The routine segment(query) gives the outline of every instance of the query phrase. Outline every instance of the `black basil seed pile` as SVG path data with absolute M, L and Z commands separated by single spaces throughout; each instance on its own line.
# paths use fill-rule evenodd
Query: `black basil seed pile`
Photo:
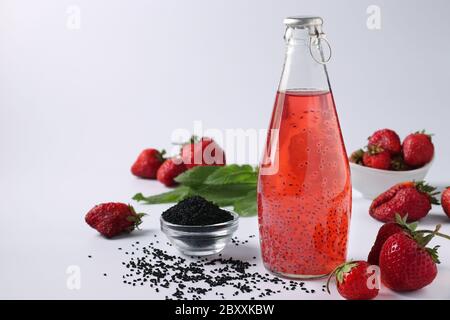
M 131 257 L 126 261 L 122 262 L 126 269 L 126 273 L 122 277 L 123 284 L 133 286 L 148 286 L 158 292 L 162 289 L 169 289 L 171 293 L 165 299 L 188 300 L 199 300 L 209 292 L 213 291 L 218 299 L 228 299 L 243 296 L 253 299 L 272 296 L 283 291 L 291 291 L 300 290 L 305 293 L 315 293 L 315 290 L 308 290 L 303 282 L 284 280 L 266 273 L 262 274 L 253 269 L 257 264 L 248 261 L 244 261 L 232 258 L 225 258 L 220 254 L 212 258 L 193 257 L 189 260 L 183 257 L 170 254 L 165 250 L 155 246 L 158 241 L 154 241 L 144 246 L 138 247 L 139 242 L 135 242 L 132 246 L 132 250 L 140 249 L 135 256 Z M 243 244 L 247 241 L 234 238 L 238 244 Z M 133 256 L 135 251 L 129 252 Z
M 208 225 L 226 222 L 234 219 L 230 212 L 222 209 L 213 203 L 199 196 L 193 196 L 181 201 L 164 212 L 162 214 L 163 219 L 169 223 L 181 225 Z

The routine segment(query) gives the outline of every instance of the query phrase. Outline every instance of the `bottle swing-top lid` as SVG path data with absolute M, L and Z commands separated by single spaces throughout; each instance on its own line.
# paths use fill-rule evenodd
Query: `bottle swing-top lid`
M 287 28 L 285 38 L 289 32 L 293 29 L 307 29 L 310 37 L 310 53 L 314 60 L 320 64 L 325 64 L 330 61 L 332 53 L 331 52 L 331 47 L 329 43 L 325 38 L 325 34 L 322 29 L 323 21 L 322 17 L 316 16 L 307 16 L 302 15 L 298 16 L 291 16 L 284 19 L 284 23 Z M 324 41 L 325 47 L 327 52 L 324 52 L 322 44 Z

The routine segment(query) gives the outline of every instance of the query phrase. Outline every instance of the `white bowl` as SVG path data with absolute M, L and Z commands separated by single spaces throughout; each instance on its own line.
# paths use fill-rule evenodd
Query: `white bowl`
M 405 171 L 393 171 L 376 169 L 353 163 L 350 164 L 352 183 L 353 188 L 362 193 L 363 197 L 369 199 L 373 199 L 391 187 L 398 183 L 409 181 L 423 181 L 431 166 L 433 161 L 431 161 L 423 167 L 417 169 Z

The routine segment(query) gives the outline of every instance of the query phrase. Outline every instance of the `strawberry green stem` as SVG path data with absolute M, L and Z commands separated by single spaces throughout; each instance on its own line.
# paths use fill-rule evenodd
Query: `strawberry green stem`
M 450 240 L 450 236 L 439 232 L 438 231 L 441 227 L 441 225 L 438 225 L 436 228 L 436 230 L 420 230 L 415 232 L 418 233 L 422 233 L 433 234 L 440 237 L 444 238 L 448 240 Z
M 329 286 L 332 278 L 336 275 L 337 271 L 343 267 L 347 262 L 344 262 L 336 267 L 329 275 L 327 280 L 326 287 L 328 294 L 332 294 L 331 293 Z
M 342 265 L 339 265 L 339 266 L 331 272 L 327 280 L 326 287 L 328 294 L 331 294 L 330 287 L 329 288 L 331 280 L 333 276 L 334 276 L 336 272 Z
M 345 266 L 350 266 L 351 269 L 355 264 L 353 261 L 348 261 L 350 262 L 345 262 L 337 266 L 329 275 L 326 285 L 326 287 L 328 294 L 332 294 L 331 293 L 329 286 L 332 278 L 334 277 L 339 278 L 339 274 L 343 268 L 347 267 Z M 338 281 L 336 278 L 336 282 Z

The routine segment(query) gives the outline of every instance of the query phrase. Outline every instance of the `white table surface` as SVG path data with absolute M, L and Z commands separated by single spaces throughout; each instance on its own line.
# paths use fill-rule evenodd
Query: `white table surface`
M 125 236 L 110 240 L 101 237 L 84 223 L 84 213 L 94 204 L 103 200 L 127 201 L 136 192 L 151 194 L 165 190 L 158 182 L 135 179 L 125 171 L 121 176 L 107 176 L 89 180 L 88 173 L 78 175 L 63 183 L 50 194 L 43 192 L 46 181 L 30 181 L 25 193 L 18 193 L 11 189 L 2 188 L 13 201 L 2 205 L 2 211 L 11 213 L 3 216 L 0 226 L 0 250 L 2 257 L 0 268 L 0 298 L 13 299 L 19 298 L 32 299 L 162 299 L 175 289 L 160 289 L 159 293 L 148 287 L 132 287 L 121 282 L 125 270 L 121 263 L 126 259 L 124 252 L 136 240 L 142 245 L 153 240 L 156 233 L 161 245 L 171 253 L 177 254 L 174 248 L 165 246 L 165 237 L 159 229 L 159 215 L 169 205 L 139 205 L 133 202 L 137 210 L 150 213 L 142 225 L 142 230 L 133 232 L 130 236 Z M 362 198 L 354 191 L 353 209 L 348 257 L 354 259 L 365 259 L 381 224 L 368 216 L 369 201 Z M 443 240 L 436 240 L 435 244 L 441 244 L 440 254 L 442 262 L 437 278 L 430 286 L 412 293 L 397 294 L 384 287 L 377 299 L 450 299 L 450 245 Z M 252 271 L 265 272 L 260 259 L 258 237 L 254 237 L 247 245 L 241 246 L 228 245 L 223 252 L 224 257 L 231 256 L 245 260 L 256 256 L 257 265 Z M 334 289 L 331 296 L 321 290 L 325 280 L 307 281 L 305 286 L 316 291 L 315 295 L 304 293 L 299 290 L 280 293 L 269 297 L 275 299 L 340 299 Z M 423 220 L 423 226 L 430 227 L 437 223 L 444 223 L 443 231 L 449 233 L 450 225 L 441 208 L 436 206 L 427 218 Z M 249 234 L 257 234 L 257 218 L 242 218 L 236 235 L 242 239 L 248 239 Z M 66 284 L 68 276 L 65 271 L 72 265 L 80 267 L 80 290 L 69 290 Z M 91 186 L 88 188 L 78 188 L 82 181 Z M 216 298 L 213 291 L 204 298 L 212 299 Z M 53 203 L 46 208 L 36 204 Z M 224 293 L 230 297 L 233 291 L 230 289 Z M 99 191 L 95 194 L 91 191 L 96 188 L 98 183 Z M 14 212 L 27 212 L 22 215 L 15 215 Z M 239 295 L 244 299 L 251 296 Z M 117 247 L 122 247 L 124 251 L 119 251 Z M 35 187 L 41 183 L 41 189 Z
M 368 4 L 363 1 L 304 0 L 228 1 L 152 1 L 138 0 L 129 2 L 105 0 L 66 2 L 57 0 L 39 1 L 2 0 L 0 8 L 0 298 L 78 299 L 109 298 L 142 299 L 163 298 L 166 294 L 144 288 L 133 288 L 122 284 L 122 256 L 116 247 L 125 247 L 133 241 L 144 241 L 159 231 L 158 216 L 167 206 L 135 206 L 139 210 L 150 212 L 138 233 L 108 241 L 84 224 L 84 215 L 94 204 L 111 201 L 128 202 L 135 193 L 154 194 L 165 190 L 159 183 L 139 180 L 130 175 L 129 168 L 140 150 L 146 147 L 170 148 L 171 136 L 176 128 L 192 130 L 194 121 L 201 120 L 205 129 L 267 129 L 285 52 L 283 17 L 297 14 L 319 14 L 325 18 L 327 34 L 333 45 L 333 58 L 328 68 L 348 153 L 364 145 L 368 136 L 378 128 L 394 128 L 402 138 L 414 131 L 424 129 L 435 134 L 436 159 L 426 181 L 442 186 L 450 184 L 450 131 L 446 119 L 450 118 L 448 103 L 449 43 L 450 19 L 432 20 L 437 32 L 431 32 L 416 22 L 448 10 L 450 2 L 415 0 L 384 1 L 380 3 L 382 27 L 378 31 L 367 28 Z M 381 224 L 368 216 L 369 201 L 361 199 L 355 192 L 348 258 L 365 259 Z M 432 285 L 417 292 L 399 295 L 384 289 L 378 298 L 450 298 L 450 243 L 438 240 L 441 245 L 439 275 Z M 321 294 L 322 281 L 308 282 L 308 287 L 319 289 L 315 295 L 288 292 L 272 297 L 281 299 L 340 298 L 334 291 L 333 295 Z M 228 247 L 224 253 L 238 257 L 259 256 L 258 239 L 254 238 L 246 247 Z M 443 222 L 443 232 L 450 233 L 450 221 L 444 216 L 440 207 L 435 207 L 422 224 L 427 227 Z M 66 269 L 72 265 L 80 266 L 81 290 L 68 290 Z M 241 219 L 238 237 L 257 233 L 257 218 Z M 74 9 L 80 13 L 81 25 L 79 30 L 67 27 Z M 242 154 L 241 150 L 226 148 L 227 160 Z

